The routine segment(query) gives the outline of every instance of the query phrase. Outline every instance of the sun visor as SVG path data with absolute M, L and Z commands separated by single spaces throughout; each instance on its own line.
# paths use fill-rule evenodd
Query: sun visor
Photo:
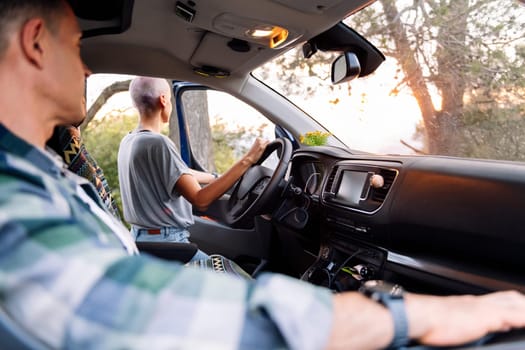
M 72 7 L 79 21 L 80 26 L 83 32 L 83 38 L 107 34 L 118 34 L 124 32 L 130 27 L 131 23 L 134 0 L 67 0 Z

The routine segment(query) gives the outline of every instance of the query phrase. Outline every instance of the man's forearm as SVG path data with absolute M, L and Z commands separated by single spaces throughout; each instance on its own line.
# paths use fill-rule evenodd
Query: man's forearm
M 523 295 L 517 292 L 507 291 L 478 296 L 467 295 L 443 297 L 405 293 L 405 306 L 408 322 L 409 338 L 423 344 L 437 346 L 459 345 L 479 339 L 488 333 L 504 331 L 525 326 L 525 299 Z M 331 336 L 327 349 L 380 349 L 389 345 L 392 340 L 394 327 L 392 318 L 389 311 L 381 305 L 355 292 L 338 294 L 334 296 L 334 321 Z
M 333 304 L 333 328 L 327 348 L 331 350 L 342 349 L 358 349 L 362 350 L 373 349 L 380 349 L 386 347 L 393 337 L 394 331 L 393 321 L 388 310 L 381 305 L 358 293 L 342 293 L 334 295 Z

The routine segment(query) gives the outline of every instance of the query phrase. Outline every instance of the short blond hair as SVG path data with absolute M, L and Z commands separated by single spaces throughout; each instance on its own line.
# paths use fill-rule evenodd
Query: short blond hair
M 165 79 L 148 77 L 137 77 L 131 82 L 129 90 L 134 106 L 136 107 L 141 115 L 150 113 L 156 111 L 159 107 L 158 102 L 161 95 L 166 94 L 170 96 L 171 92 L 170 85 Z

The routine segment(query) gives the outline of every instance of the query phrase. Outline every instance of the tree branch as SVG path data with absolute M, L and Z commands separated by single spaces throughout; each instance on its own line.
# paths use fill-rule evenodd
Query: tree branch
M 102 106 L 115 94 L 121 92 L 128 91 L 131 80 L 124 81 L 119 81 L 112 84 L 106 87 L 97 98 L 91 106 L 87 112 L 86 117 L 80 127 L 81 132 L 83 132 L 89 123 L 95 116 Z
M 400 138 L 400 143 L 402 144 L 413 151 L 417 154 L 427 155 L 429 153 L 424 152 L 424 151 L 417 148 L 409 144 L 405 141 L 401 139 Z

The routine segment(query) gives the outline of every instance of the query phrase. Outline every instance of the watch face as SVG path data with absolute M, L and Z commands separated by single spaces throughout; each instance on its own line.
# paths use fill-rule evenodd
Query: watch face
M 370 296 L 375 293 L 379 293 L 388 294 L 395 297 L 399 297 L 403 295 L 403 289 L 400 285 L 396 284 L 392 284 L 384 281 L 378 280 L 371 280 L 365 282 L 362 286 L 362 291 L 366 294 Z

